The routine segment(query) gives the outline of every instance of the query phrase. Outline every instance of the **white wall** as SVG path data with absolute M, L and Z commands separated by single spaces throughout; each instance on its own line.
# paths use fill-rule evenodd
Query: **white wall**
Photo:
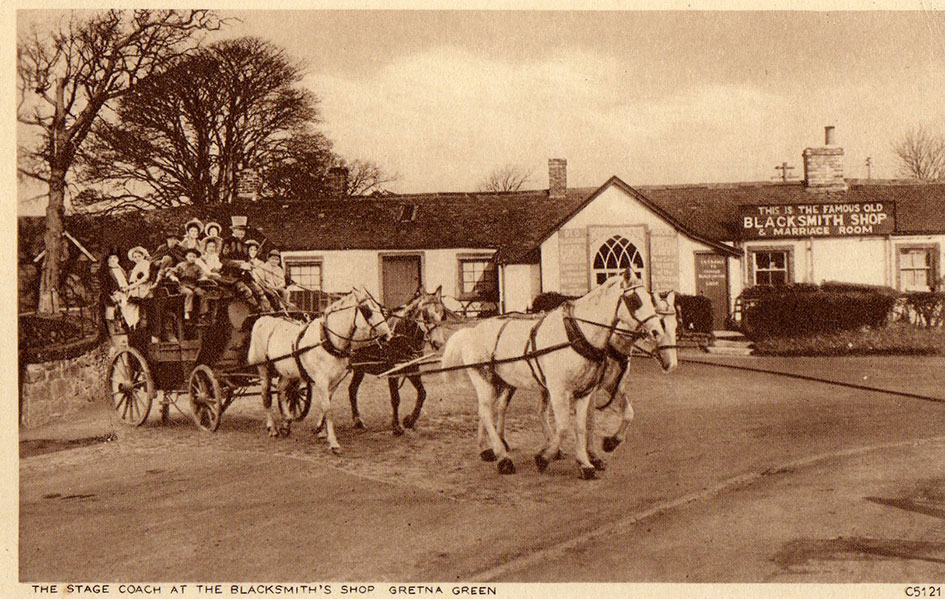
M 675 229 L 654 212 L 616 186 L 610 186 L 582 210 L 576 214 L 560 228 L 570 229 L 600 226 L 645 226 L 648 232 L 673 233 Z M 686 294 L 695 294 L 695 262 L 694 253 L 698 251 L 717 251 L 712 247 L 694 240 L 677 231 L 675 237 L 678 248 L 678 276 L 677 291 Z M 560 292 L 559 236 L 556 231 L 541 246 L 541 291 L 546 292 L 551 291 Z M 738 260 L 730 264 L 730 280 L 737 277 Z M 647 248 L 640 248 L 645 254 Z
M 820 284 L 825 281 L 835 281 L 879 285 L 888 285 L 885 240 L 881 238 L 865 238 L 815 238 L 811 244 L 812 277 L 811 282 Z
M 422 280 L 426 289 L 432 291 L 442 284 L 443 295 L 454 297 L 459 296 L 459 257 L 476 255 L 491 256 L 496 250 L 471 248 L 442 249 L 411 251 L 368 250 L 327 250 L 289 251 L 283 252 L 283 261 L 304 259 L 322 261 L 322 289 L 327 292 L 346 292 L 356 286 L 363 286 L 376 297 L 381 297 L 380 255 L 421 255 Z
M 509 312 L 525 312 L 530 306 L 534 297 L 540 293 L 541 283 L 539 265 L 517 265 L 513 264 L 502 267 L 504 311 Z

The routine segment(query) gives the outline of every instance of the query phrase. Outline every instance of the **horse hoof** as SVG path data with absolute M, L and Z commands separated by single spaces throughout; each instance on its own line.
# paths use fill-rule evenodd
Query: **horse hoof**
M 581 466 L 581 478 L 584 480 L 591 480 L 596 479 L 596 471 L 594 467 L 587 467 Z
M 393 436 L 400 436 L 404 435 L 404 429 L 399 426 L 393 427 L 392 432 Z
M 341 447 L 331 447 L 330 449 L 332 454 L 338 456 L 342 455 L 342 451 Z
M 275 438 L 279 436 L 279 432 L 277 429 L 273 428 L 267 428 L 268 436 L 271 438 Z
M 353 428 L 359 430 L 363 430 L 366 428 L 362 421 L 360 419 L 356 420 L 355 420 L 353 424 Z
M 615 437 L 612 436 L 603 438 L 602 447 L 607 453 L 613 452 L 620 443 L 620 441 Z
M 534 459 L 539 472 L 544 472 L 547 468 L 550 462 L 540 453 L 535 455 Z
M 413 429 L 416 422 L 416 420 L 412 415 L 404 418 L 403 422 L 403 426 L 410 429 Z
M 596 470 L 601 471 L 606 471 L 606 465 L 604 461 L 600 458 L 596 456 L 590 456 L 589 459 L 590 462 Z
M 492 449 L 488 449 L 481 452 L 480 455 L 481 460 L 485 462 L 492 462 L 496 460 L 496 455 Z
M 511 459 L 507 457 L 498 462 L 498 470 L 500 474 L 512 474 L 516 471 L 513 463 Z
M 555 455 L 553 459 L 555 460 L 559 460 L 563 459 L 564 455 L 562 451 L 559 449 Z

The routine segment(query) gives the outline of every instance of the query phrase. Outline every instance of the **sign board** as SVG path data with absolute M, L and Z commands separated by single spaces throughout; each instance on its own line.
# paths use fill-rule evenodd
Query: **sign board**
M 797 238 L 802 237 L 838 237 L 892 234 L 895 229 L 895 206 L 893 202 L 839 203 L 820 202 L 800 204 L 740 206 L 739 217 L 741 239 Z
M 566 295 L 582 296 L 589 291 L 588 285 L 587 243 L 586 232 L 583 228 L 575 228 L 571 229 L 560 229 L 559 234 L 559 246 L 560 292 Z

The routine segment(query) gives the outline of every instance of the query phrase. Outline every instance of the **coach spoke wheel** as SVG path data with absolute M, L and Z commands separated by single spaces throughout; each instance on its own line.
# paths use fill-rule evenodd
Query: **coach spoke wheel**
M 308 413 L 310 409 L 312 401 L 312 389 L 310 384 L 304 385 L 300 384 L 290 386 L 285 392 L 279 396 L 279 403 L 281 412 L 283 417 L 291 421 L 300 421 L 304 419 Z
M 198 365 L 191 373 L 188 388 L 188 395 L 194 420 L 196 424 L 200 429 L 212 432 L 218 429 L 222 412 L 223 395 L 219 382 L 211 369 L 205 365 Z
M 107 370 L 105 388 L 112 406 L 120 421 L 131 426 L 139 426 L 146 421 L 156 392 L 152 376 L 144 356 L 133 348 L 125 348 L 117 353 L 110 362 Z

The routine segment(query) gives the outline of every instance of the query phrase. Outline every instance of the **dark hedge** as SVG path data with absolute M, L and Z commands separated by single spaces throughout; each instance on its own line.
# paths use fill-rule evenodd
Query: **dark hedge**
M 830 286 L 820 287 L 809 283 L 785 286 L 763 288 L 755 287 L 746 289 L 742 294 L 742 312 L 741 329 L 747 335 L 755 339 L 804 336 L 831 333 L 865 327 L 879 327 L 885 324 L 897 297 L 880 288 L 871 288 L 864 286 Z
M 687 295 L 677 294 L 676 299 L 676 303 L 680 318 L 679 326 L 682 331 L 693 333 L 711 333 L 713 326 L 713 318 L 712 303 L 710 299 L 701 295 Z

